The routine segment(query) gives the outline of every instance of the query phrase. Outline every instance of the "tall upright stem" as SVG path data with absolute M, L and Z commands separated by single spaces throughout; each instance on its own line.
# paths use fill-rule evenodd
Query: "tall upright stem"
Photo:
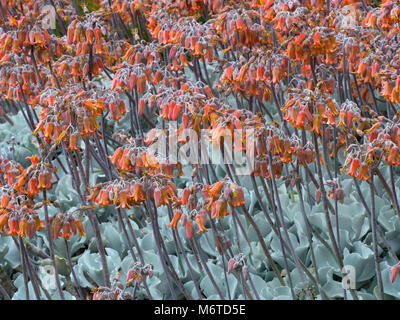
M 48 213 L 48 209 L 47 194 L 46 190 L 43 190 L 43 197 L 44 209 L 46 228 L 48 241 L 49 243 L 50 256 L 54 270 L 54 274 L 57 288 L 61 299 L 65 301 L 65 298 L 61 285 L 58 271 L 55 258 L 53 240 L 51 232 L 51 226 L 49 217 Z
M 379 258 L 377 238 L 377 225 L 376 218 L 375 203 L 374 180 L 374 174 L 372 170 L 371 171 L 370 191 L 371 195 L 371 220 L 370 225 L 371 223 L 372 237 L 373 243 L 374 259 L 377 279 L 378 285 L 379 294 L 379 298 L 380 300 L 384 300 L 384 293 L 382 277 L 381 271 L 379 263 Z

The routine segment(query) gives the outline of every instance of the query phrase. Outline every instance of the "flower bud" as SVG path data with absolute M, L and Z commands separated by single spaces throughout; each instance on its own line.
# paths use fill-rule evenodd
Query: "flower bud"
M 317 189 L 315 192 L 315 200 L 317 204 L 319 204 L 321 200 L 321 193 L 320 189 Z
M 188 204 L 188 200 L 190 195 L 190 190 L 189 188 L 185 188 L 182 193 L 182 195 L 181 200 L 182 204 L 186 205 Z
M 154 189 L 154 199 L 155 205 L 157 208 L 161 206 L 162 204 L 162 193 L 160 189 L 159 188 L 155 188 L 157 189 Z
M 243 266 L 242 271 L 242 273 L 245 281 L 246 280 L 248 279 L 249 271 L 248 266 L 244 265 L 246 266 Z
M 34 236 L 36 229 L 36 221 L 33 219 L 29 219 L 27 225 L 27 235 L 29 238 L 30 239 Z
M 187 220 L 186 225 L 186 231 L 187 239 L 190 240 L 193 238 L 193 224 L 192 220 L 188 219 L 190 220 Z
M 187 216 L 186 214 L 182 214 L 180 219 L 181 223 L 182 226 L 186 226 L 187 220 Z
M 343 204 L 345 195 L 343 189 L 340 187 L 336 189 L 336 200 L 337 200 L 341 203 Z
M 228 262 L 228 268 L 227 273 L 229 274 L 231 273 L 233 268 L 234 268 L 235 261 L 232 257 Z
M 395 279 L 397 276 L 397 275 L 400 271 L 400 269 L 398 265 L 396 265 L 392 267 L 391 270 L 391 282 L 393 283 Z

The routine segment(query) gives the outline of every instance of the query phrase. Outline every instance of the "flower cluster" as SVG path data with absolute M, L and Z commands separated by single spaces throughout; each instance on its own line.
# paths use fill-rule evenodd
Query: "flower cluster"
M 39 157 L 35 155 L 30 158 L 32 165 L 22 171 L 20 175 L 16 177 L 17 181 L 14 187 L 19 193 L 25 193 L 29 197 L 35 197 L 41 190 L 50 189 L 52 188 L 52 178 L 57 168 L 48 163 L 43 162 L 39 162 Z
M 82 222 L 79 218 L 73 216 L 73 214 L 67 214 L 59 213 L 50 219 L 51 231 L 52 237 L 57 240 L 59 237 L 63 238 L 67 240 L 72 236 L 77 234 L 78 231 L 79 235 L 79 238 L 86 235 Z
M 174 183 L 168 179 L 168 176 L 159 174 L 147 179 L 146 177 L 138 179 L 118 179 L 110 182 L 99 184 L 91 188 L 91 192 L 87 199 L 95 202 L 102 207 L 114 204 L 117 205 L 116 208 L 128 209 L 132 206 L 136 206 L 142 204 L 149 196 L 155 203 L 156 207 L 172 203 L 176 201 L 176 187 Z
M 0 221 L 0 232 L 6 233 L 10 235 L 16 235 L 20 237 L 28 237 L 30 240 L 34 236 L 36 232 L 43 229 L 43 223 L 40 219 L 36 211 L 26 206 L 20 206 L 16 204 L 9 203 L 7 197 L 4 193 L 1 198 Z
M 118 273 L 114 278 L 112 284 L 108 287 L 101 286 L 92 290 L 93 295 L 92 298 L 94 300 L 133 300 L 134 298 L 131 293 L 126 291 L 125 289 L 126 289 L 123 284 L 120 280 L 120 273 Z
M 146 264 L 142 265 L 141 263 L 137 262 L 135 262 L 133 267 L 132 268 L 128 270 L 126 284 L 127 287 L 131 286 L 135 282 L 139 285 L 141 284 L 143 277 L 149 276 L 147 277 L 152 278 L 153 274 L 153 266 L 150 264 Z

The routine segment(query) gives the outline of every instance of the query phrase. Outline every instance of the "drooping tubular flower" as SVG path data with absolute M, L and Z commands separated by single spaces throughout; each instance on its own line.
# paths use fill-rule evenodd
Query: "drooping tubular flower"
M 145 194 L 143 190 L 143 185 L 139 183 L 135 183 L 132 188 L 132 186 L 131 185 L 132 193 L 132 197 L 135 203 L 140 203 L 145 200 Z
M 188 205 L 189 203 L 189 197 L 191 194 L 191 189 L 190 189 L 187 187 L 183 190 L 181 198 L 181 203 L 184 205 Z
M 174 215 L 169 225 L 167 226 L 174 229 L 177 229 L 177 225 L 180 219 L 181 219 L 182 213 L 180 210 L 177 210 Z
M 0 204 L 2 209 L 6 208 L 9 202 L 9 195 L 4 193 L 3 194 L 1 197 Z
M 18 235 L 21 237 L 25 237 L 27 235 L 26 231 L 27 227 L 27 221 L 25 217 L 22 217 L 19 221 L 19 231 Z
M 76 227 L 79 233 L 79 238 L 80 238 L 86 235 L 86 233 L 84 229 L 82 221 L 79 219 L 75 219 L 74 221 L 76 225 Z
M 51 171 L 49 170 L 43 170 L 39 172 L 38 182 L 39 181 L 37 188 L 42 190 L 45 189 L 50 189 L 52 188 L 51 177 L 52 179 Z
M 8 221 L 8 213 L 7 215 L 6 211 L 3 211 L 0 215 L 0 232 L 3 232 L 4 227 L 7 225 Z
M 174 186 L 172 182 L 165 186 L 157 186 L 154 190 L 154 199 L 156 207 L 161 207 L 159 206 L 167 205 L 176 198 L 174 191 Z
M 343 108 L 341 111 L 340 109 L 339 116 L 339 123 L 336 125 L 339 127 L 346 127 L 345 119 L 346 117 L 346 112 Z
M 399 158 L 399 148 L 395 145 L 391 147 L 388 153 L 388 155 L 386 159 L 389 164 L 393 164 L 400 165 Z
M 190 219 L 188 219 L 186 223 L 186 235 L 188 240 L 191 240 L 193 237 L 193 221 Z
M 63 213 L 59 212 L 51 221 L 51 233 L 53 238 L 57 240 L 60 236 L 66 240 L 70 239 L 70 237 L 79 233 L 79 238 L 80 238 L 86 235 L 83 225 L 79 217 L 75 217 L 73 213 Z
M 68 240 L 71 236 L 72 235 L 71 230 L 71 226 L 69 222 L 64 222 L 62 226 L 62 230 L 63 232 L 61 236 L 62 237 L 66 240 Z
M 19 226 L 17 218 L 13 217 L 11 217 L 8 221 L 8 234 L 13 235 L 19 235 Z
M 218 181 L 213 185 L 209 191 L 209 194 L 214 198 L 218 197 L 219 196 L 222 189 L 224 185 L 225 184 L 221 181 Z
M 125 189 L 123 190 L 121 190 L 118 192 L 119 196 L 119 201 L 116 201 L 120 204 L 115 207 L 117 208 L 130 209 L 129 203 L 129 190 Z
M 347 174 L 351 176 L 356 177 L 357 175 L 358 168 L 359 168 L 361 163 L 359 159 L 357 158 L 353 158 L 353 161 L 352 159 L 350 167 L 349 169 L 347 173 Z
M 366 163 L 362 163 L 360 166 L 359 174 L 358 174 L 357 178 L 364 180 L 369 180 L 371 179 L 371 175 L 369 174 L 370 166 Z
M 217 200 L 212 204 L 211 213 L 211 218 L 214 219 L 214 218 L 221 219 L 219 218 L 223 219 L 225 216 L 230 214 L 227 210 L 227 201 L 225 200 Z
M 80 149 L 80 146 L 77 145 L 78 141 L 78 133 L 71 133 L 69 136 L 68 145 L 68 149 L 71 151 L 75 151 Z
M 202 234 L 200 233 L 208 232 L 208 230 L 209 229 L 205 228 L 203 218 L 199 213 L 197 216 L 196 214 L 196 221 L 198 229 L 197 234 Z
M 28 197 L 32 197 L 37 194 L 39 193 L 38 186 L 38 181 L 36 177 L 32 177 L 28 182 L 28 186 L 27 193 Z
M 397 264 L 395 265 L 391 268 L 391 282 L 393 283 L 395 280 L 400 271 L 399 265 Z
M 112 203 L 111 202 L 109 198 L 109 192 L 103 189 L 101 190 L 100 191 L 98 197 L 95 201 L 101 206 L 99 207 L 103 207 L 108 205 Z
M 226 199 L 232 207 L 239 207 L 244 205 L 245 203 L 244 193 L 242 188 L 237 186 L 234 184 L 230 184 L 230 186 L 224 190 L 228 190 L 227 192 L 229 196 L 227 198 L 229 199 Z

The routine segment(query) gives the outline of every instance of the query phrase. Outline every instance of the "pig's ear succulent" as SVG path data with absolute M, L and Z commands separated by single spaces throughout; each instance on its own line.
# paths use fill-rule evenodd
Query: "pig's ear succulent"
M 0 299 L 123 300 L 166 299 L 182 300 L 339 299 L 399 299 L 400 206 L 399 197 L 400 135 L 399 131 L 400 73 L 397 32 L 399 28 L 400 0 L 380 1 L 365 0 L 362 6 L 350 1 L 229 1 L 172 1 L 168 0 L 60 1 L 53 2 L 26 0 L 21 6 L 15 1 L 1 0 L 0 13 L 0 231 Z

